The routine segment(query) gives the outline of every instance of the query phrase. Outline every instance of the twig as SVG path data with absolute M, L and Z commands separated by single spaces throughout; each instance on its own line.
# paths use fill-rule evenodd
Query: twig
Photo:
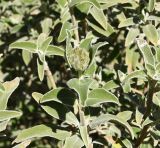
M 149 88 L 147 98 L 146 111 L 143 117 L 143 122 L 145 121 L 150 114 L 151 112 L 153 101 L 152 103 L 153 97 L 155 90 L 156 81 L 154 80 L 149 80 Z M 141 132 L 140 131 L 140 135 L 136 142 L 135 147 L 138 148 L 145 138 L 147 136 L 148 130 L 150 126 L 149 124 L 145 126 L 144 126 Z
M 57 88 L 56 87 L 56 84 L 51 71 L 46 61 L 45 63 L 45 67 L 46 75 L 48 78 L 51 84 L 53 89 Z
M 69 0 L 68 0 L 68 4 L 69 10 L 71 17 L 72 24 L 73 26 L 75 39 L 77 42 L 78 45 L 80 40 L 79 38 L 78 25 L 78 24 L 75 17 L 73 7 L 70 7 L 69 4 Z

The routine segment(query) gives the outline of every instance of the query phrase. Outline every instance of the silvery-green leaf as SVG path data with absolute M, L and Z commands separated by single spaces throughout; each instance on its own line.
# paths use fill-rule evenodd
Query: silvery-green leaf
M 124 120 L 125 121 L 131 120 L 130 119 L 132 115 L 132 112 L 130 111 L 121 111 L 123 112 L 119 112 L 116 116 Z
M 66 138 L 65 143 L 63 147 L 66 148 L 81 148 L 85 145 L 84 144 L 80 137 L 76 135 L 73 135 L 73 136 Z
M 136 122 L 138 125 L 141 125 L 141 123 L 143 119 L 143 114 L 137 109 L 139 108 L 136 108 L 136 112 L 135 116 Z
M 0 121 L 4 121 L 9 119 L 21 116 L 23 114 L 21 112 L 9 110 L 0 110 Z
M 40 104 L 43 109 L 51 116 L 55 118 L 66 122 L 70 124 L 73 124 L 77 126 L 79 125 L 79 122 L 75 115 L 64 105 L 60 103 L 56 102 L 51 103 L 49 102 L 43 102 L 45 103 Z M 43 97 L 43 95 L 39 93 L 35 92 L 32 95 L 36 102 L 39 103 L 40 101 Z
M 73 106 L 76 98 L 76 96 L 71 90 L 63 88 L 57 88 L 55 89 L 54 89 L 44 94 L 41 100 L 40 99 L 40 103 L 43 103 L 53 101 L 57 102 L 71 106 Z
M 50 30 L 52 26 L 52 19 L 51 18 L 47 18 L 45 19 L 41 22 L 42 32 L 46 34 L 49 34 Z
M 80 79 L 74 78 L 70 80 L 67 82 L 67 85 L 72 89 L 73 89 L 78 93 L 80 101 L 81 101 L 82 105 L 86 104 L 85 103 L 85 101 L 87 98 L 90 85 L 93 83 L 93 80 L 89 78 Z
M 92 128 L 92 129 L 98 127 L 96 126 L 100 126 L 100 125 L 110 121 L 111 122 L 112 121 L 117 122 L 127 128 L 131 135 L 132 139 L 134 138 L 134 133 L 132 127 L 128 124 L 129 123 L 120 118 L 114 115 L 108 114 L 103 114 L 101 115 L 97 118 L 92 121 L 89 126 Z
M 42 44 L 40 48 L 38 49 L 41 51 L 44 53 L 45 53 L 49 46 L 49 45 L 51 42 L 53 38 L 52 37 L 48 37 Z
M 66 39 L 67 35 L 66 30 L 70 30 L 72 25 L 70 24 L 72 23 L 70 23 L 67 21 L 63 23 L 61 29 L 60 33 L 58 37 L 58 42 L 62 42 Z
M 32 42 L 28 41 L 18 41 L 16 42 L 15 42 L 11 44 L 10 45 L 10 49 L 14 49 L 12 48 L 17 49 L 27 50 L 29 52 L 34 53 L 38 52 L 36 50 L 36 44 Z
M 89 3 L 93 5 L 98 8 L 100 8 L 100 5 L 97 0 L 83 0 L 79 1 L 75 0 L 72 0 L 70 4 L 69 5 L 70 7 L 74 7 L 72 6 L 83 3 Z
M 117 84 L 112 80 L 111 80 L 106 83 L 105 84 L 103 87 L 105 90 L 109 90 L 114 89 L 120 86 Z
M 23 60 L 26 65 L 28 65 L 30 62 L 32 58 L 32 53 L 28 52 L 27 50 L 23 50 L 22 53 Z
M 123 81 L 123 83 L 125 83 L 129 81 L 130 79 L 137 78 L 145 78 L 146 76 L 145 72 L 142 70 L 136 70 L 126 76 Z
M 133 148 L 132 144 L 128 139 L 124 139 L 123 141 L 122 139 L 122 143 L 125 145 L 126 148 Z
M 9 121 L 10 120 L 7 120 L 0 122 L 0 132 L 5 130 Z
M 103 29 L 94 24 L 87 20 L 88 25 L 96 31 L 101 34 L 107 37 L 111 35 L 113 33 L 113 29 L 109 28 L 106 30 Z M 110 30 L 109 31 L 109 29 L 110 29 Z
M 88 147 L 89 147 L 90 141 L 88 134 L 88 131 L 87 126 L 80 126 L 79 128 L 81 137 L 83 141 L 85 146 Z
M 160 62 L 160 48 L 159 47 L 155 47 L 156 57 L 157 62 Z
M 137 39 L 137 42 L 140 50 L 143 56 L 145 64 L 149 63 L 150 64 L 154 66 L 155 62 L 154 56 L 152 52 L 150 47 L 146 41 L 142 39 Z
M 130 46 L 134 41 L 139 34 L 139 29 L 135 28 L 131 28 L 128 33 L 125 40 L 125 46 Z
M 38 37 L 37 42 L 37 49 L 39 50 L 41 47 L 44 41 L 46 40 L 47 36 L 45 33 L 41 33 Z
M 69 132 L 57 129 L 56 131 L 53 131 L 52 128 L 49 127 L 43 124 L 40 124 L 42 125 L 38 125 L 27 129 L 25 129 L 21 131 L 20 132 L 17 137 L 13 142 L 14 143 L 18 143 L 31 139 L 36 138 L 47 137 L 51 137 L 55 138 L 59 140 L 65 140 L 69 135 L 70 137 L 70 133 Z
M 135 24 L 133 21 L 133 18 L 128 18 L 123 21 L 119 23 L 121 24 L 118 25 L 118 28 L 126 27 L 131 26 Z
M 112 26 L 108 23 L 107 19 L 102 10 L 103 9 L 99 9 L 95 7 L 93 7 L 90 9 L 90 13 L 94 18 L 102 27 L 103 29 L 109 32 L 110 32 L 110 34 L 114 32 L 114 30 Z
M 13 92 L 18 86 L 20 81 L 20 80 L 18 77 L 16 78 L 15 79 L 11 81 L 5 81 L 7 82 L 3 83 L 3 87 L 6 89 L 4 91 L 0 91 L 0 110 L 5 110 L 7 106 L 8 100 L 10 96 Z
M 46 55 L 51 56 L 51 55 L 64 56 L 64 51 L 61 47 L 50 45 L 49 45 L 46 51 Z
M 119 104 L 119 101 L 117 97 L 113 94 L 106 90 L 102 88 L 97 88 L 99 89 L 94 89 L 91 91 L 90 92 L 88 95 L 88 97 L 85 102 L 86 107 L 87 106 L 89 106 L 100 105 L 98 104 L 109 102 Z
M 147 74 L 151 77 L 153 77 L 154 76 L 156 71 L 154 66 L 150 64 L 147 63 L 145 66 L 147 70 Z
M 152 44 L 157 45 L 158 43 L 159 38 L 158 33 L 154 25 L 150 24 L 147 25 L 143 27 L 143 31 L 148 39 Z
M 153 11 L 155 6 L 156 0 L 149 0 L 148 7 L 148 11 L 151 12 Z
M 37 59 L 38 73 L 38 75 L 41 82 L 44 78 L 44 65 L 45 67 L 44 63 L 46 62 L 42 62 L 38 60 L 40 59 Z

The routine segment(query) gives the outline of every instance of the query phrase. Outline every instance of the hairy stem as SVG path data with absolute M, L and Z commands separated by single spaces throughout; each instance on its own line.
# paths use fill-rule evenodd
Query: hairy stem
M 56 87 L 56 84 L 51 71 L 46 61 L 45 65 L 45 69 L 46 75 L 48 78 L 51 84 L 53 89 L 57 88 Z
M 149 80 L 149 88 L 147 98 L 146 109 L 145 113 L 143 117 L 143 122 L 150 116 L 153 102 L 152 103 L 154 93 L 155 91 L 156 81 L 154 80 Z M 142 142 L 143 142 L 147 135 L 148 130 L 150 126 L 151 125 L 146 125 L 146 127 L 145 125 L 140 133 L 140 135 L 137 140 L 135 145 L 136 147 L 137 148 L 139 147 Z
M 78 25 L 78 24 L 75 17 L 73 7 L 71 7 L 68 5 L 70 14 L 71 15 L 71 19 L 74 31 L 75 41 L 76 39 L 77 44 L 79 44 L 80 39 L 79 38 Z M 68 3 L 69 5 L 69 0 L 68 1 Z

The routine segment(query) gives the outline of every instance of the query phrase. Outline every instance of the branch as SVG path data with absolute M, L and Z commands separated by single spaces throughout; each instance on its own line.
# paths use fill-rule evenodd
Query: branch
M 145 113 L 143 117 L 143 123 L 151 113 L 152 106 L 153 102 L 152 103 L 154 93 L 156 89 L 155 87 L 156 85 L 156 81 L 154 80 L 149 80 L 149 88 L 147 98 L 146 110 Z M 136 147 L 137 148 L 140 146 L 140 145 L 144 140 L 147 135 L 149 127 L 150 127 L 149 123 L 148 125 L 144 126 L 141 132 L 140 131 L 140 135 L 137 140 L 135 145 Z
M 53 89 L 56 89 L 56 84 L 51 71 L 46 61 L 45 63 L 45 67 L 46 75 L 48 78 L 51 84 Z

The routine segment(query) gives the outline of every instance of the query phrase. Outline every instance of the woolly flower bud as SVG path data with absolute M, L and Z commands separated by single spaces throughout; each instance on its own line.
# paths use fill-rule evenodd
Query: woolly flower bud
M 87 50 L 79 48 L 74 48 L 76 49 L 72 49 L 68 54 L 68 60 L 71 65 L 75 70 L 80 71 L 84 71 L 88 66 L 90 61 L 89 52 Z

